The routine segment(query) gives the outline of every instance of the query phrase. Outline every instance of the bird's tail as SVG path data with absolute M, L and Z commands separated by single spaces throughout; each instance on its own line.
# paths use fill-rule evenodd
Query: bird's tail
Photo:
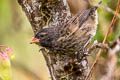
M 98 9 L 96 8 L 100 8 L 99 7 L 102 2 L 101 0 L 99 3 L 92 8 L 91 9 L 90 13 L 92 14 L 93 13 Z

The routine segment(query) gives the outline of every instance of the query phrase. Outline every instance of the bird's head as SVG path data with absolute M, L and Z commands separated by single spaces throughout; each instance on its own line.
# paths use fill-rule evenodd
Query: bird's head
M 55 33 L 57 32 L 52 28 L 46 28 L 42 29 L 35 33 L 35 34 L 30 43 L 33 44 L 31 43 L 35 43 L 39 45 L 47 48 L 51 48 L 52 47 L 52 43 L 55 39 L 56 37 Z

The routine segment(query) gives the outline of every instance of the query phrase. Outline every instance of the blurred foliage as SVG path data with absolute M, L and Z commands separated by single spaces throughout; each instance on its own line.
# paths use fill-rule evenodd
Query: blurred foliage
M 12 80 L 11 77 L 11 64 L 10 60 L 11 60 L 13 54 L 12 53 L 12 49 L 8 47 L 2 46 L 2 48 L 0 44 L 0 80 Z M 4 48 L 5 48 L 5 50 L 1 49 Z
M 33 33 L 31 26 L 20 6 L 18 4 L 16 0 L 0 0 L 0 44 L 8 45 L 13 48 L 13 53 L 14 53 L 16 57 L 14 61 L 13 61 L 12 70 L 12 72 L 13 80 L 18 80 L 19 77 L 19 80 L 36 80 L 34 79 L 33 79 L 26 73 L 20 69 L 15 67 L 14 64 L 14 62 L 17 64 L 21 64 L 25 66 L 25 67 L 31 71 L 37 75 L 35 76 L 39 76 L 40 80 L 48 80 L 49 78 L 47 71 L 46 64 L 42 55 L 39 51 L 38 53 L 39 47 L 33 44 L 34 45 L 29 44 L 30 39 L 31 40 Z M 98 40 L 100 43 L 103 40 L 107 32 L 112 19 L 113 15 L 112 13 L 102 10 L 104 9 L 99 8 L 98 11 L 99 15 L 98 13 L 99 19 L 99 23 L 96 35 L 93 40 Z M 120 36 L 120 20 L 117 20 L 117 24 L 116 22 L 115 27 L 113 30 L 113 32 L 109 38 L 108 41 L 109 42 L 119 36 Z M 114 10 L 115 10 L 117 2 L 117 0 L 102 0 L 102 5 L 106 5 L 110 8 Z M 120 65 L 120 55 L 118 55 L 118 60 Z M 94 0 L 95 2 L 99 2 L 98 0 Z
M 26 16 L 19 5 L 18 6 L 17 0 L 0 0 L 0 44 L 9 45 L 13 50 L 14 55 L 15 53 L 15 60 L 12 61 L 12 75 L 13 79 L 11 80 L 36 80 L 33 78 L 31 78 L 31 75 L 29 75 L 17 67 L 14 66 L 14 63 L 18 64 L 22 64 L 23 65 L 29 70 L 38 76 L 39 76 L 40 80 L 48 80 L 49 78 L 46 66 L 45 64 L 46 64 L 42 55 L 39 51 L 38 53 L 39 48 L 38 46 L 29 44 L 30 41 L 33 35 L 33 32 L 30 24 L 26 17 Z

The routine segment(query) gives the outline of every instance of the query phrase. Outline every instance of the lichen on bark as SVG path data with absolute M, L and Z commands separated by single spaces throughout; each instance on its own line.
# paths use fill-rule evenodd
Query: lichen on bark
M 21 8 L 25 11 L 27 18 L 28 16 L 28 19 L 30 22 L 35 33 L 37 30 L 44 28 L 42 27 L 49 27 L 47 26 L 52 27 L 53 27 L 61 23 L 62 22 L 66 21 L 71 14 L 70 14 L 68 5 L 67 5 L 65 0 L 18 0 L 18 3 L 23 7 Z

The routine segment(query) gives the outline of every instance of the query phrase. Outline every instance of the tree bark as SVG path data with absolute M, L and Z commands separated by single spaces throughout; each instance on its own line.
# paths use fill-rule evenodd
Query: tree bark
M 60 24 L 62 24 L 67 21 L 71 18 L 71 14 L 68 6 L 66 0 L 18 0 L 18 2 L 21 6 L 23 10 L 28 18 L 28 19 L 32 26 L 34 32 L 38 32 L 36 31 L 45 27 L 52 27 L 56 26 Z M 67 55 L 55 54 L 51 52 L 47 51 L 49 50 L 42 49 L 41 51 L 42 51 L 46 61 L 51 77 L 52 80 L 84 80 L 87 75 L 89 69 L 88 68 L 88 64 L 87 59 L 85 54 L 84 53 L 86 52 L 77 52 L 72 54 L 72 56 Z

